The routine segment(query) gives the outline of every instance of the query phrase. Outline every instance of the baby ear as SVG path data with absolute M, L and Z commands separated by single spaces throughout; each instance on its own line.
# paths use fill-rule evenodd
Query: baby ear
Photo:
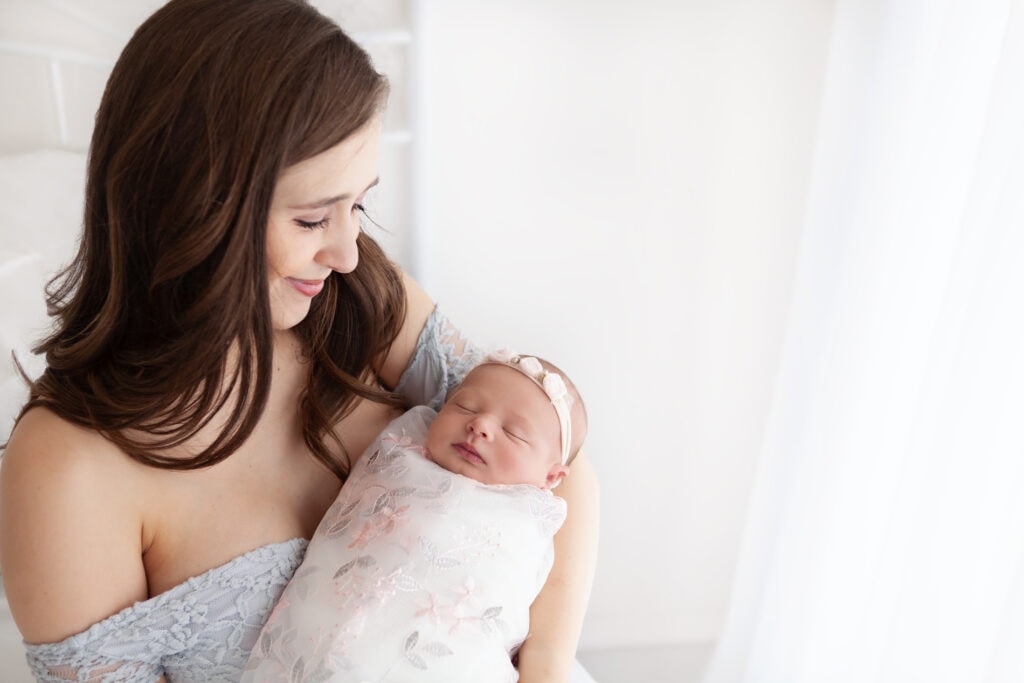
M 569 473 L 569 467 L 559 464 L 554 464 L 547 474 L 543 489 L 550 490 L 558 486 L 563 478 Z

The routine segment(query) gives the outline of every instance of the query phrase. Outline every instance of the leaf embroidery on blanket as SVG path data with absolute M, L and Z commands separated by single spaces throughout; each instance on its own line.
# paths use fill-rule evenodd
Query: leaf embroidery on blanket
M 449 492 L 452 487 L 452 479 L 446 476 L 441 482 L 436 489 L 418 489 L 415 494 L 418 498 L 425 499 L 436 499 L 440 498 Z
M 500 605 L 486 609 L 480 619 L 480 626 L 484 633 L 491 634 L 496 634 L 508 631 L 508 624 L 499 618 L 503 608 Z
M 390 504 L 390 496 L 387 491 L 379 496 L 370 512 L 371 516 L 378 514 L 382 511 Z
M 264 657 L 268 657 L 270 653 L 270 649 L 274 638 L 272 630 L 269 632 L 264 632 L 261 636 L 258 645 L 258 652 Z
M 344 506 L 344 508 L 337 511 L 332 511 L 328 514 L 332 517 L 336 517 L 340 518 L 345 517 L 351 514 L 359 504 L 359 500 L 357 499 Z M 340 508 L 340 500 L 338 505 Z
M 373 467 L 377 462 L 380 457 L 381 450 L 378 447 L 366 460 L 366 466 L 369 471 L 378 471 L 373 469 Z
M 358 499 L 340 509 L 334 510 L 335 505 L 325 518 L 325 523 L 329 520 L 334 520 L 323 530 L 323 535 L 330 538 L 340 535 L 348 528 L 352 520 L 352 514 L 359 504 Z M 336 504 L 337 508 L 341 506 Z
M 453 655 L 454 653 L 448 646 L 441 642 L 435 641 L 426 643 L 421 647 L 417 649 L 417 644 L 419 640 L 419 632 L 414 630 L 406 639 L 404 647 L 404 654 L 407 661 L 415 667 L 424 670 L 428 670 L 428 665 L 425 659 L 422 655 L 425 654 L 434 658 L 438 658 Z
M 290 673 L 290 679 L 291 683 L 303 683 L 303 678 L 305 663 L 303 657 L 297 658 L 292 667 Z
M 393 585 L 398 590 L 405 592 L 416 592 L 420 590 L 421 587 L 414 577 L 404 574 L 400 574 L 394 577 Z
M 339 579 L 355 567 L 357 566 L 364 569 L 374 566 L 377 563 L 374 557 L 366 555 L 362 555 L 344 564 L 337 570 L 333 576 L 334 579 Z
M 383 450 L 379 448 L 366 460 L 366 469 L 368 473 L 378 473 L 388 469 L 399 459 L 403 457 L 410 451 L 422 453 L 422 448 L 413 442 L 411 438 L 407 436 L 404 429 L 402 435 L 388 434 L 381 438 Z M 404 466 L 395 470 L 396 475 L 405 469 Z
M 394 489 L 389 492 L 391 496 L 396 497 L 404 497 L 412 494 L 416 491 L 415 487 L 408 486 L 404 487 L 401 487 Z
M 306 673 L 303 679 L 303 683 L 325 683 L 333 677 L 332 671 L 322 661 L 316 670 Z
M 424 556 L 431 565 L 439 569 L 450 569 L 460 565 L 459 561 L 451 557 L 439 556 L 437 548 L 435 544 L 425 537 L 421 536 L 419 539 L 421 550 Z
M 431 656 L 438 657 L 450 656 L 454 653 L 448 646 L 440 642 L 432 642 L 423 646 L 422 650 Z
M 347 529 L 351 522 L 352 517 L 345 517 L 328 527 L 324 535 L 329 538 L 342 534 Z
M 530 507 L 531 513 L 537 521 L 543 534 L 552 535 L 559 529 L 565 520 L 566 512 L 564 502 L 560 499 L 553 496 L 549 496 L 545 498 L 530 498 Z

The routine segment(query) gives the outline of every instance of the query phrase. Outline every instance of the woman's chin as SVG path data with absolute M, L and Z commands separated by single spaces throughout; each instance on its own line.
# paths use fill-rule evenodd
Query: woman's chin
M 287 306 L 282 306 L 272 305 L 271 312 L 271 316 L 272 326 L 275 331 L 283 331 L 291 329 L 297 326 L 308 316 L 311 304 L 307 301 L 303 306 L 301 303 L 293 303 Z

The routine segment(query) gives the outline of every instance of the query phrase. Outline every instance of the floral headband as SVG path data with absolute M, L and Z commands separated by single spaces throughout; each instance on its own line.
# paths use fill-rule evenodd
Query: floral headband
M 558 418 L 561 438 L 561 465 L 567 464 L 572 440 L 572 428 L 570 416 L 570 409 L 572 398 L 561 375 L 546 370 L 537 358 L 529 356 L 521 356 L 507 349 L 499 349 L 488 355 L 480 364 L 501 364 L 516 369 L 529 378 L 543 390 L 549 398 Z

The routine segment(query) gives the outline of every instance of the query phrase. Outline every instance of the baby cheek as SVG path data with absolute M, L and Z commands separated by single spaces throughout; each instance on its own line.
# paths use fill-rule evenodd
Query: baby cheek
M 443 425 L 439 423 L 440 418 L 436 418 L 427 432 L 425 444 L 428 450 L 433 450 L 438 448 L 439 436 L 442 430 Z

